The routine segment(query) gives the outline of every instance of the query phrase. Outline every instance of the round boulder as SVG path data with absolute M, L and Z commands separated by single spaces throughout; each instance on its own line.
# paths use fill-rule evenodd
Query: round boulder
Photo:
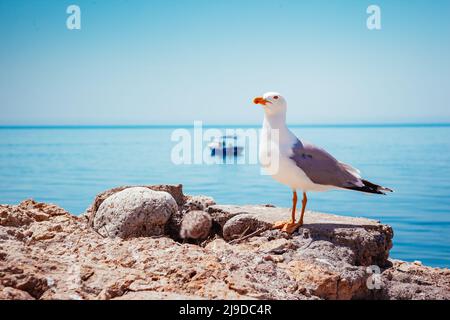
M 107 237 L 114 237 L 127 238 L 147 236 L 155 236 L 162 235 L 164 231 L 164 227 L 171 215 L 177 212 L 178 208 L 175 200 L 169 193 L 161 191 L 156 191 L 143 187 L 132 187 L 116 193 L 112 195 L 103 201 L 95 215 L 93 222 L 93 228 L 101 235 Z
M 212 225 L 212 220 L 211 215 L 203 211 L 190 211 L 184 215 L 182 220 L 180 234 L 181 238 L 186 239 L 193 239 L 198 240 L 207 238 L 210 232 Z
M 223 228 L 223 238 L 227 241 L 235 240 L 250 234 L 256 231 L 264 231 L 270 229 L 271 224 L 261 220 L 257 216 L 250 214 L 240 214 L 233 217 L 226 222 Z

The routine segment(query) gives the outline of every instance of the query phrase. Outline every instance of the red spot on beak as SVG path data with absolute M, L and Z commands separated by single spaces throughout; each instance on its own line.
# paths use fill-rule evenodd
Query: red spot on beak
M 269 102 L 262 97 L 257 97 L 253 99 L 253 103 L 255 104 L 259 104 L 264 106 Z

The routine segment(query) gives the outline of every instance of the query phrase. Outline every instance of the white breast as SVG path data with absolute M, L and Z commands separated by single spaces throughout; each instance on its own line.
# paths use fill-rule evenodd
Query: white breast
M 271 176 L 277 181 L 290 187 L 295 190 L 299 189 L 303 191 L 325 191 L 332 188 L 328 186 L 318 185 L 312 182 L 307 176 L 296 164 L 291 158 L 293 154 L 292 148 L 297 141 L 297 137 L 287 129 L 279 129 L 279 138 L 269 126 L 264 125 L 261 132 L 260 141 L 259 156 L 261 165 L 266 173 Z

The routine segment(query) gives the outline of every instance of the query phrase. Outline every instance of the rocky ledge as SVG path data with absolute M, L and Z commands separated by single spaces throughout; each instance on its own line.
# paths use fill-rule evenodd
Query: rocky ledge
M 339 216 L 314 212 L 307 212 L 304 226 L 291 235 L 269 228 L 274 221 L 288 219 L 290 210 L 271 206 L 245 206 L 217 205 L 211 197 L 183 195 L 181 186 L 158 185 L 160 186 L 122 187 L 109 190 L 97 196 L 84 215 L 77 217 L 54 205 L 27 200 L 17 205 L 0 205 L 0 299 L 450 299 L 450 270 L 422 266 L 420 262 L 410 263 L 388 259 L 392 245 L 393 232 L 391 227 L 372 220 Z

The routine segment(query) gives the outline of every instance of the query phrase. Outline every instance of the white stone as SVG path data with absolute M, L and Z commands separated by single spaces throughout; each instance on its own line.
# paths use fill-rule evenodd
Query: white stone
M 114 194 L 107 198 L 100 206 L 95 216 L 93 223 L 93 227 L 97 232 L 106 237 L 113 237 L 128 238 L 146 236 L 155 236 L 162 235 L 164 231 L 164 227 L 171 215 L 175 213 L 178 209 L 176 202 L 169 193 L 160 191 L 154 191 L 144 187 L 132 187 Z

